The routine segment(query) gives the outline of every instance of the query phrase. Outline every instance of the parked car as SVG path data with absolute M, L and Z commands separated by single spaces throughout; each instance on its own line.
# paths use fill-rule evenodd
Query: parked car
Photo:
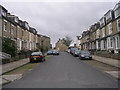
M 30 63 L 38 61 L 42 62 L 45 61 L 45 56 L 41 53 L 43 52 L 33 52 L 30 57 Z
M 76 49 L 77 50 L 79 49 L 77 48 L 71 48 L 70 51 L 71 54 L 73 55 Z
M 90 59 L 91 61 L 92 57 L 92 56 L 89 51 L 82 51 L 79 53 L 79 57 L 81 60 L 86 59 Z
M 82 51 L 80 50 L 75 50 L 73 54 L 74 57 L 78 57 L 80 52 Z
M 57 50 L 53 50 L 53 55 L 59 55 L 59 51 Z
M 47 55 L 53 55 L 53 51 L 51 50 L 47 52 Z
M 0 52 L 0 60 L 5 59 L 11 59 L 11 55 L 3 52 Z
M 69 53 L 70 53 L 70 49 L 67 49 L 66 52 Z

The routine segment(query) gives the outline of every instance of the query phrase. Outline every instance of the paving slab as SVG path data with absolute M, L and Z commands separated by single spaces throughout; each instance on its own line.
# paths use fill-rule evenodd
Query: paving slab
M 105 71 L 105 72 L 118 79 L 119 77 L 118 73 L 120 73 L 120 71 Z
M 22 78 L 22 74 L 17 74 L 15 75 L 2 75 L 0 78 L 2 78 L 1 82 L 0 80 L 0 86 L 2 84 L 3 85 L 11 82 L 19 79 Z
M 1 77 L 9 81 L 12 81 L 22 78 L 22 74 L 18 74 L 14 75 L 4 75 Z
M 1 78 L 0 83 L 0 85 L 6 84 L 11 82 L 10 81 L 5 79 L 1 77 L 0 78 Z

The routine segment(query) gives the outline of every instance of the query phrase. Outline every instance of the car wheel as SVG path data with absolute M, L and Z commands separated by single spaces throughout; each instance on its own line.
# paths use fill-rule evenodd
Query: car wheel
M 44 61 L 46 61 L 45 58 Z
M 42 62 L 43 62 L 43 58 L 42 60 L 39 61 Z
M 80 60 L 84 60 L 81 58 L 80 56 Z
M 76 57 L 76 54 L 74 54 L 74 57 Z
M 33 63 L 32 59 L 31 61 L 30 59 L 30 63 Z

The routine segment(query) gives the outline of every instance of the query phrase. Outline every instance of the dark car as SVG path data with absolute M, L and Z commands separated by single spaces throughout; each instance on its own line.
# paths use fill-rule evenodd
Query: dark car
M 57 50 L 53 50 L 53 55 L 59 55 L 59 51 Z
M 43 52 L 33 52 L 30 57 L 30 63 L 40 61 L 41 62 L 45 61 L 45 56 L 41 53 Z
M 78 57 L 81 50 L 75 50 L 73 54 L 74 57 Z
M 92 56 L 89 51 L 81 51 L 80 50 L 79 57 L 81 60 L 86 59 L 90 59 L 91 61 L 92 57 Z
M 53 55 L 53 51 L 51 50 L 47 52 L 47 55 Z

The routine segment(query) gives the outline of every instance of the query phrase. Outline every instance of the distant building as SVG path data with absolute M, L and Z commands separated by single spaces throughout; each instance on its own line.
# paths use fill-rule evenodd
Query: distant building
M 76 36 L 77 38 L 76 43 L 76 47 L 80 49 L 81 48 L 80 45 L 81 47 L 80 42 L 81 44 L 80 40 L 81 36 Z
M 63 42 L 63 40 L 59 39 L 56 44 L 55 48 L 60 51 L 64 51 L 68 49 L 68 48 Z
M 40 41 L 42 47 L 43 46 L 48 50 L 52 49 L 51 48 L 51 41 L 50 37 L 43 35 L 39 36 L 41 37 Z

